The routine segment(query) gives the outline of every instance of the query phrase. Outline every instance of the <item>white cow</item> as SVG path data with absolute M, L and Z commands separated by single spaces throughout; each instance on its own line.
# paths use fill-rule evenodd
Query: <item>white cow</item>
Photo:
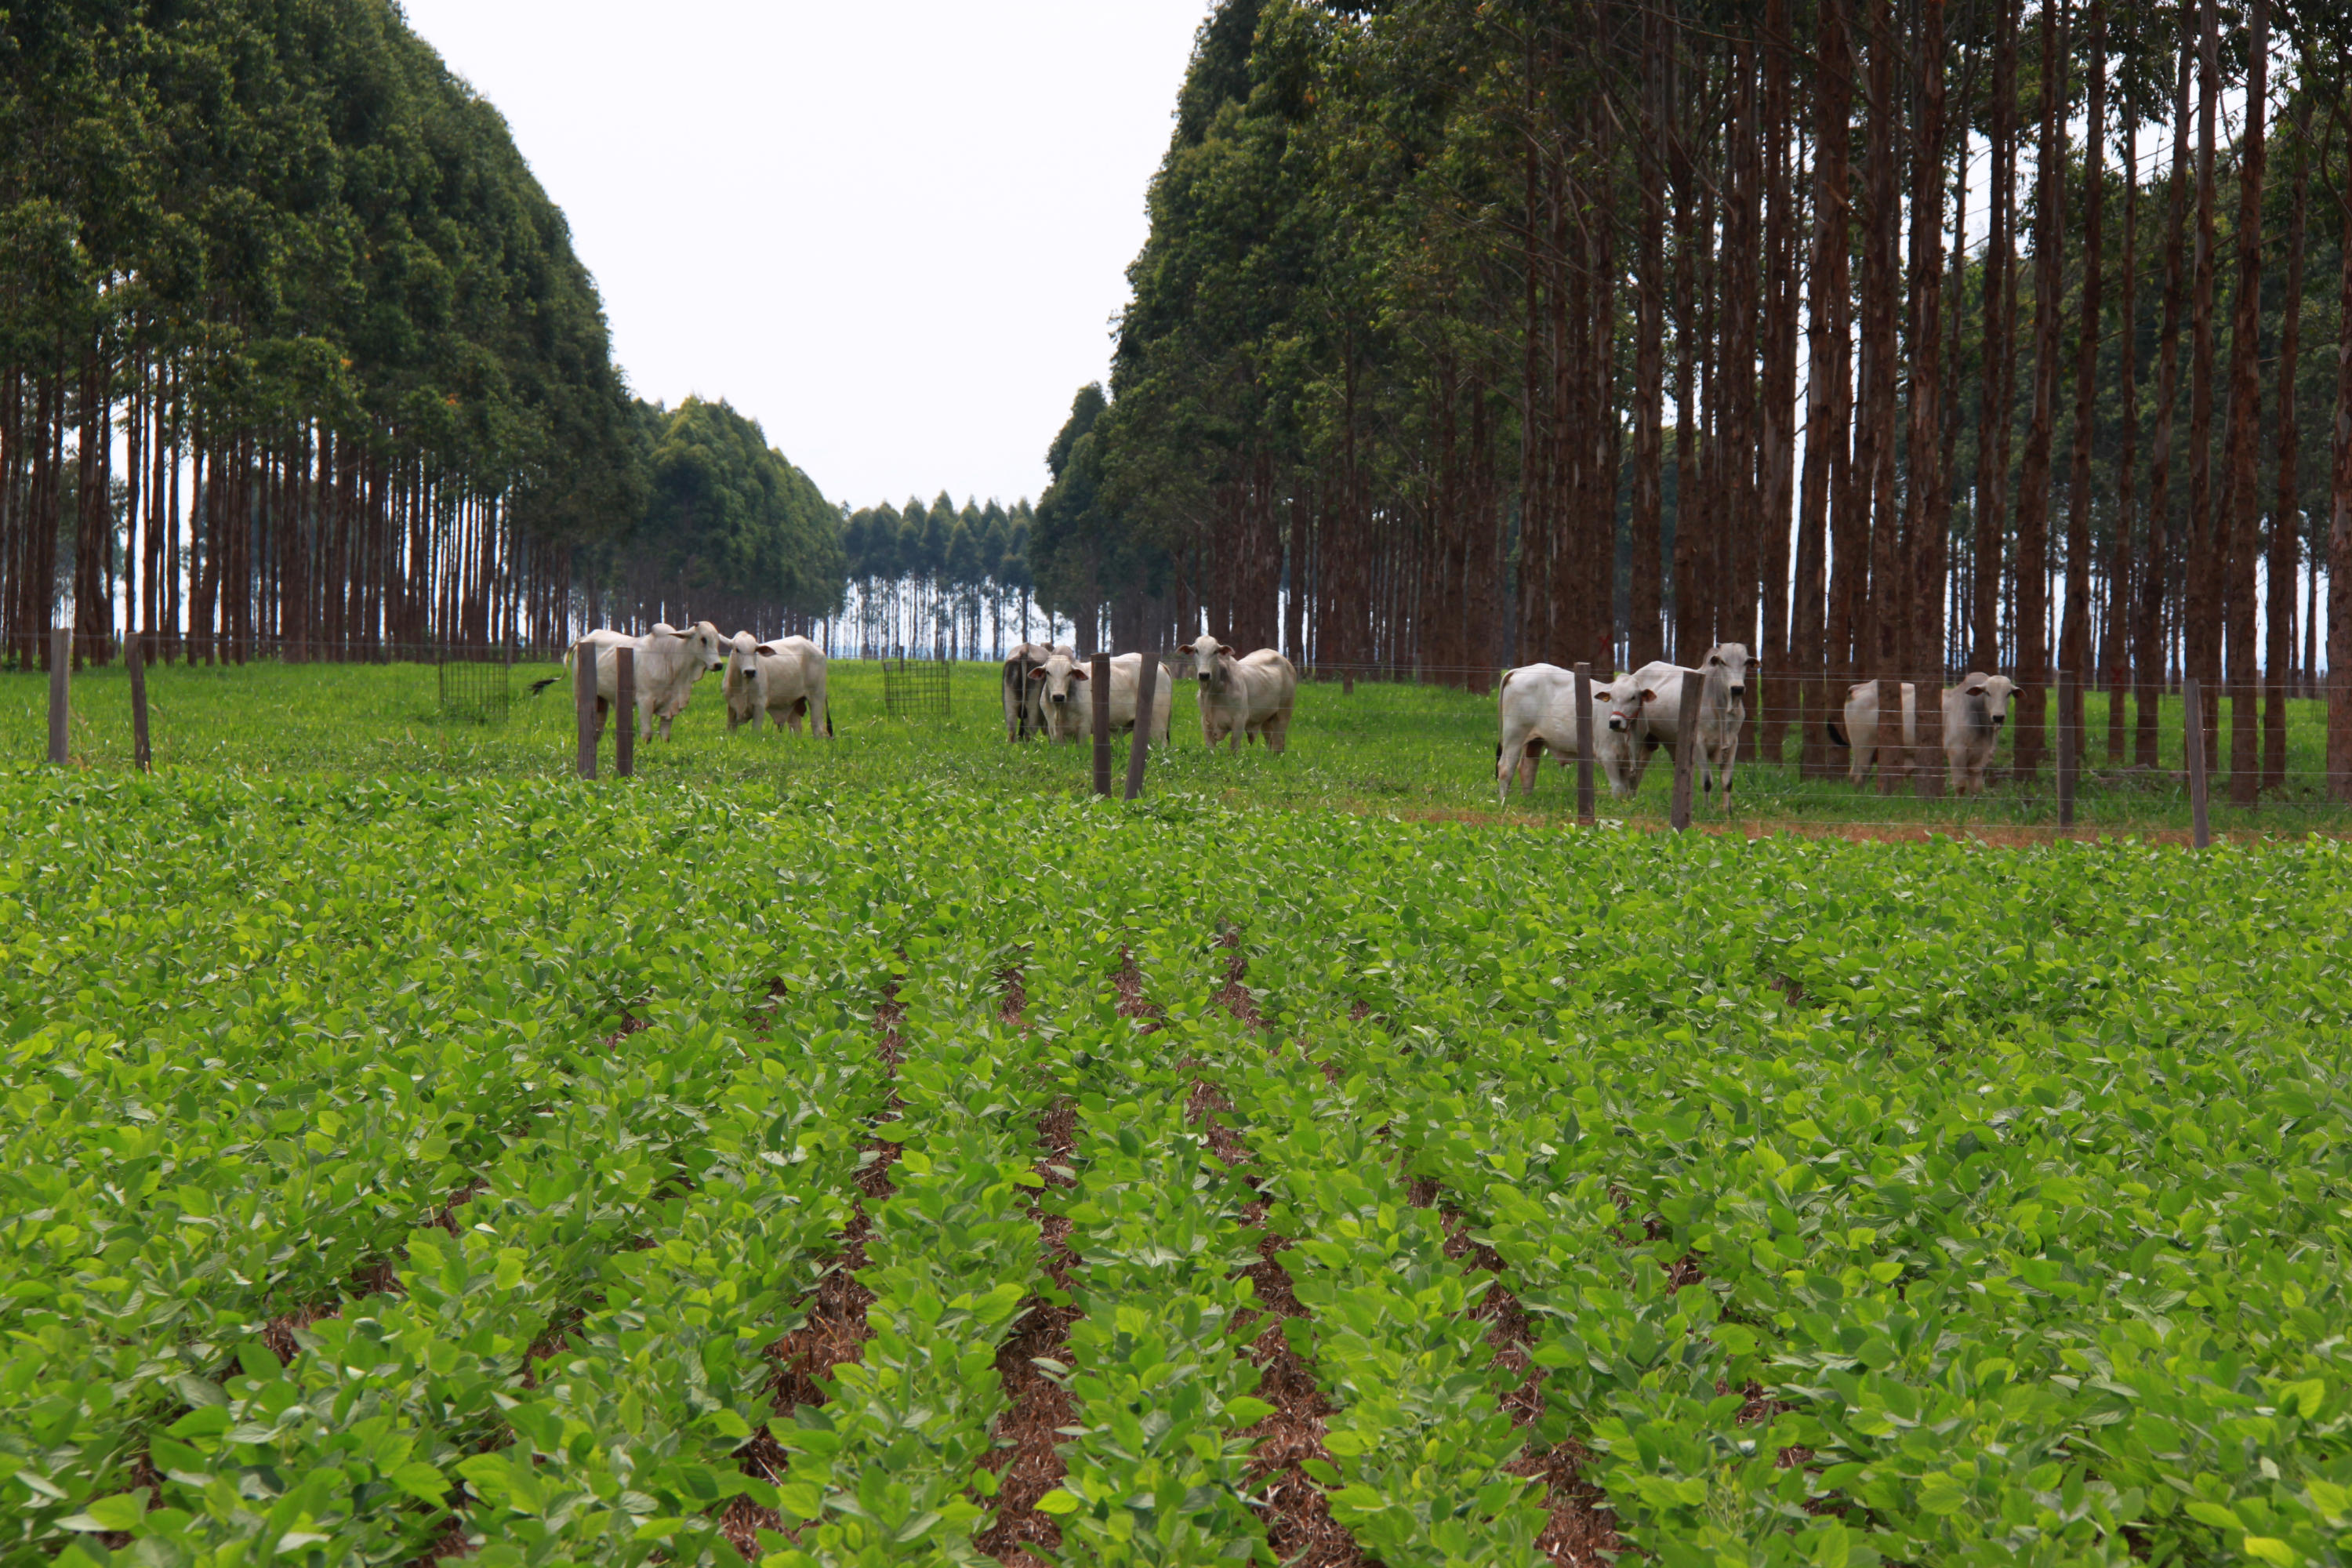
M 1697 752 L 1692 766 L 1702 781 L 1703 792 L 1712 794 L 1716 779 L 1720 778 L 1726 810 L 1729 808 L 1737 747 L 1748 714 L 1744 699 L 1748 676 L 1759 664 L 1742 643 L 1722 643 L 1711 647 L 1696 672 L 1704 677 L 1696 728 Z M 1661 660 L 1645 664 L 1633 678 L 1652 697 L 1643 704 L 1642 726 L 1643 761 L 1636 772 L 1636 783 L 1651 752 L 1663 744 L 1672 758 L 1679 731 L 1683 679 L 1687 668 Z
M 1031 679 L 1031 673 L 1056 653 L 1076 659 L 1073 647 L 1042 645 L 1023 641 L 1013 648 L 1002 666 L 1001 691 L 1008 741 L 1024 741 L 1033 733 L 1045 732 L 1041 688 Z
M 1963 676 L 1958 686 L 1943 689 L 1941 702 L 1948 784 L 1954 795 L 1982 793 L 1990 763 L 2015 688 L 2011 678 L 1972 671 Z M 1877 681 L 1864 681 L 1851 686 L 1843 714 L 1843 733 L 1834 725 L 1830 727 L 1831 739 L 1852 749 L 1851 779 L 1859 787 L 1879 744 L 1879 708 Z M 1917 744 L 1916 687 L 1909 681 L 1901 684 L 1902 743 L 1907 747 Z
M 634 654 L 633 682 L 639 740 L 649 740 L 657 720 L 662 739 L 669 739 L 672 721 L 685 706 L 694 682 L 705 672 L 724 668 L 723 645 L 716 627 L 706 619 L 683 631 L 660 624 L 643 637 L 602 629 L 581 639 L 595 652 L 597 731 L 600 737 L 605 711 L 618 700 L 617 649 L 626 646 Z M 573 668 L 579 644 L 562 656 L 567 673 Z M 550 678 L 533 685 L 534 694 L 562 678 Z
M 756 727 L 762 714 L 797 736 L 805 715 L 812 735 L 832 736 L 826 691 L 827 662 L 823 650 L 811 639 L 796 635 L 758 643 L 748 632 L 740 632 L 732 638 L 723 678 L 730 732 L 747 721 Z
M 1039 689 L 1045 730 L 1051 740 L 1070 742 L 1094 732 L 1089 664 L 1057 649 L 1031 673 L 1030 679 Z M 1109 729 L 1113 732 L 1134 730 L 1144 654 L 1128 653 L 1110 659 Z M 1168 736 L 1173 680 L 1164 665 L 1157 671 L 1149 733 L 1151 743 L 1165 744 Z
M 1517 771 L 1523 795 L 1530 795 L 1543 752 L 1549 748 L 1564 767 L 1579 759 L 1573 672 L 1546 663 L 1505 671 L 1498 693 L 1501 736 L 1497 751 L 1498 805 L 1507 802 L 1511 774 Z M 1632 678 L 1622 676 L 1610 682 L 1592 681 L 1590 688 L 1594 758 L 1606 773 L 1612 795 L 1621 800 L 1632 797 L 1639 779 L 1641 720 L 1649 694 Z
M 1284 751 L 1296 699 L 1297 677 L 1292 663 L 1276 650 L 1264 647 L 1242 658 L 1214 637 L 1204 634 L 1180 649 L 1180 656 L 1189 656 L 1197 681 L 1200 711 L 1206 745 L 1213 751 L 1229 735 L 1237 752 L 1245 735 L 1253 744 L 1263 735 L 1271 753 Z

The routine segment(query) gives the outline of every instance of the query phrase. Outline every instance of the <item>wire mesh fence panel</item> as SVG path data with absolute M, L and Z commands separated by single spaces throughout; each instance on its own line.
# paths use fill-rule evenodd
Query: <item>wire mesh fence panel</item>
M 885 712 L 892 718 L 948 718 L 950 713 L 951 664 L 944 659 L 910 659 L 903 657 L 882 661 Z
M 503 650 L 488 655 L 444 650 L 436 662 L 438 715 L 444 719 L 500 727 L 508 721 L 511 700 L 511 668 Z

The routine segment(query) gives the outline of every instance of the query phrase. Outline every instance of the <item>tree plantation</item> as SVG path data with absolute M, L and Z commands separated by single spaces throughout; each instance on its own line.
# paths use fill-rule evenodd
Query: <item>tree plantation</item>
M 2085 0 L 1767 0 L 1717 6 L 1507 0 L 1225 0 L 1202 28 L 1157 181 L 1109 389 L 1082 392 L 1055 450 L 1056 483 L 1039 502 L 1034 568 L 1048 602 L 1101 606 L 1113 643 L 1148 646 L 1202 617 L 1239 646 L 1278 645 L 1312 662 L 1416 667 L 1483 688 L 1497 667 L 1542 659 L 1632 667 L 1736 639 L 1764 657 L 1763 754 L 1782 759 L 1801 700 L 1805 762 L 1824 768 L 1821 724 L 1854 679 L 1982 668 L 2020 678 L 2020 772 L 2042 763 L 2053 669 L 2084 679 L 2137 695 L 2107 705 L 2107 755 L 2156 763 L 2156 698 L 2181 674 L 2231 686 L 2225 752 L 2234 791 L 2278 782 L 2287 696 L 2333 670 L 2331 774 L 2352 778 L 2352 582 L 2325 563 L 2352 560 L 2352 366 L 2339 329 L 2352 298 L 2352 14 L 2310 0 L 2140 5 Z
M 448 71 L 383 0 L 103 5 L 61 0 L 0 19 L 0 651 L 18 668 L 49 658 L 45 631 L 69 604 L 78 658 L 106 658 L 126 631 L 159 633 L 167 656 L 241 659 L 263 646 L 294 658 L 367 657 L 401 644 L 561 644 L 589 617 L 654 619 L 681 608 L 800 629 L 837 605 L 843 576 L 838 510 L 725 403 L 634 403 L 614 363 L 594 285 L 497 112 Z

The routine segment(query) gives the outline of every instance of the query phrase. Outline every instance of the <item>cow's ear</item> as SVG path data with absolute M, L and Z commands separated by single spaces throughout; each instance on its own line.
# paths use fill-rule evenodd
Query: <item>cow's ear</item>
M 1984 695 L 1988 689 L 1985 685 L 1979 683 L 1969 686 L 1964 689 L 1965 693 L 1969 695 Z
M 1227 657 L 1238 657 L 1236 651 L 1229 646 L 1220 644 L 1218 650 L 1221 655 Z
M 1071 678 L 1079 680 L 1086 680 L 1090 679 L 1090 674 L 1085 667 L 1075 667 L 1071 672 Z
M 1639 694 L 1643 702 L 1655 701 L 1658 694 L 1654 690 L 1644 689 Z
M 761 644 L 756 647 L 753 651 L 760 656 L 768 657 L 778 657 L 780 650 L 772 645 L 766 644 Z
M 1044 680 L 1047 677 L 1047 672 L 1042 666 L 1031 668 L 1028 678 L 1032 680 Z

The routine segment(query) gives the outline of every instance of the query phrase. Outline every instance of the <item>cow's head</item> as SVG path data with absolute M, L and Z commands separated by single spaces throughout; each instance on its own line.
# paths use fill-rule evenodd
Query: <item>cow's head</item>
M 727 639 L 722 638 L 716 626 L 707 619 L 694 623 L 681 634 L 698 660 L 698 670 L 717 672 L 725 669 L 730 644 Z
M 1607 729 L 1619 733 L 1628 732 L 1639 727 L 1644 705 L 1655 698 L 1655 692 L 1643 688 L 1637 681 L 1629 679 L 1594 688 L 1594 700 L 1604 717 Z
M 1760 669 L 1760 659 L 1752 659 L 1746 645 L 1735 642 L 1718 644 L 1710 648 L 1706 658 L 1705 671 L 1712 680 L 1720 672 L 1732 700 L 1738 701 L 1744 699 L 1748 676 L 1751 669 Z
M 1980 702 L 1986 720 L 1996 728 L 2005 724 L 2008 706 L 2016 687 L 2012 678 L 1971 672 L 1963 677 L 1961 689 L 1969 697 Z
M 1203 633 L 1189 644 L 1180 645 L 1180 656 L 1190 659 L 1197 680 L 1203 689 L 1222 691 L 1231 679 L 1232 661 L 1236 658 L 1235 651 L 1213 636 Z
M 1048 712 L 1062 712 L 1068 709 L 1078 688 L 1074 683 L 1090 680 L 1088 669 L 1069 655 L 1056 651 L 1030 671 L 1029 679 L 1041 684 L 1039 688 Z

